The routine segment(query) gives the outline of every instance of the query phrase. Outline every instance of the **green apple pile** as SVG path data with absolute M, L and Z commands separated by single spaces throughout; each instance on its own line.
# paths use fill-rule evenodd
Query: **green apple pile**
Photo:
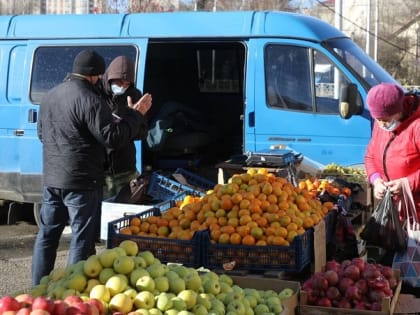
M 361 184 L 367 181 L 366 172 L 363 168 L 358 167 L 344 166 L 335 163 L 331 163 L 326 165 L 325 166 L 322 172 L 323 177 L 324 176 L 328 176 L 330 175 L 342 177 L 348 181 L 348 182 Z
M 42 278 L 41 283 L 30 290 L 29 295 L 34 296 L 44 296 L 56 300 L 63 300 L 71 296 L 79 296 L 86 301 L 92 299 L 101 301 L 104 306 L 104 314 L 157 315 L 186 315 L 191 314 L 204 315 L 208 314 L 217 315 L 262 315 L 279 314 L 283 311 L 282 300 L 295 294 L 289 287 L 279 293 L 272 290 L 259 290 L 251 288 L 243 288 L 235 284 L 230 276 L 226 274 L 219 275 L 212 271 L 207 270 L 203 271 L 178 264 L 163 264 L 149 251 L 139 251 L 137 243 L 130 240 L 124 240 L 119 246 L 111 249 L 105 249 L 98 254 L 65 268 L 56 268 L 48 275 Z

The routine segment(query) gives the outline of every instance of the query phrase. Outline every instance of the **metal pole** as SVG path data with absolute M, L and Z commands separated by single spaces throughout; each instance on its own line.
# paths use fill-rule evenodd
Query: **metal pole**
M 375 27 L 374 46 L 374 60 L 377 61 L 378 49 L 378 39 L 379 21 L 379 0 L 376 0 L 375 5 Z
M 368 0 L 367 17 L 366 24 L 366 47 L 365 49 L 367 54 L 370 55 L 370 22 L 371 4 L 371 0 Z

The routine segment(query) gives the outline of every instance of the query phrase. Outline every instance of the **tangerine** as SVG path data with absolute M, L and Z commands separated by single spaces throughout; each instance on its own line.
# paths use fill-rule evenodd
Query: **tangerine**
M 238 233 L 235 232 L 230 235 L 230 242 L 231 244 L 235 244 L 236 245 L 241 244 L 242 237 L 241 237 L 239 233 Z
M 254 237 L 253 236 L 248 234 L 249 235 L 244 236 L 242 239 L 242 244 L 245 245 L 255 245 L 256 242 Z

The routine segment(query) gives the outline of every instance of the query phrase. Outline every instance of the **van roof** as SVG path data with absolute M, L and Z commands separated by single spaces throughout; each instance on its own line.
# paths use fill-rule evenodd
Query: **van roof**
M 303 38 L 315 41 L 321 41 L 331 38 L 346 36 L 335 28 L 323 21 L 312 17 L 294 13 L 275 11 L 223 11 L 215 12 L 191 11 L 189 12 L 139 13 L 125 14 L 47 15 L 32 15 L 0 16 L 0 38 L 5 39 L 98 38 L 129 37 L 168 38 L 212 38 L 235 37 L 239 38 L 256 37 L 276 37 Z

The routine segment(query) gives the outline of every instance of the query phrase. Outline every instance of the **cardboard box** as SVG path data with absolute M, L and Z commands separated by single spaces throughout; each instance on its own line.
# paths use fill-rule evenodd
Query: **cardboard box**
M 109 198 L 111 199 L 104 200 L 101 205 L 101 225 L 100 236 L 101 240 L 107 240 L 108 234 L 108 223 L 128 215 L 131 215 L 139 213 L 149 209 L 153 207 L 152 205 L 141 205 L 135 204 L 117 203 L 113 202 L 113 198 Z
M 259 290 L 273 290 L 279 293 L 286 288 L 290 288 L 295 292 L 293 296 L 289 298 L 282 301 L 283 308 L 283 312 L 277 315 L 293 315 L 297 314 L 298 298 L 299 293 L 300 289 L 300 283 L 293 281 L 287 281 L 279 279 L 271 278 L 266 278 L 261 276 L 255 275 L 249 275 L 247 276 L 231 276 L 235 284 L 239 285 L 242 288 L 253 288 Z
M 299 314 L 302 315 L 390 315 L 394 314 L 397 302 L 400 294 L 402 282 L 399 280 L 397 287 L 392 298 L 387 297 L 382 300 L 382 310 L 380 311 L 363 310 L 351 309 L 338 308 L 334 307 L 325 307 L 310 305 L 307 304 L 307 295 L 305 291 L 300 291 L 299 306 Z M 399 278 L 399 271 L 396 276 Z

